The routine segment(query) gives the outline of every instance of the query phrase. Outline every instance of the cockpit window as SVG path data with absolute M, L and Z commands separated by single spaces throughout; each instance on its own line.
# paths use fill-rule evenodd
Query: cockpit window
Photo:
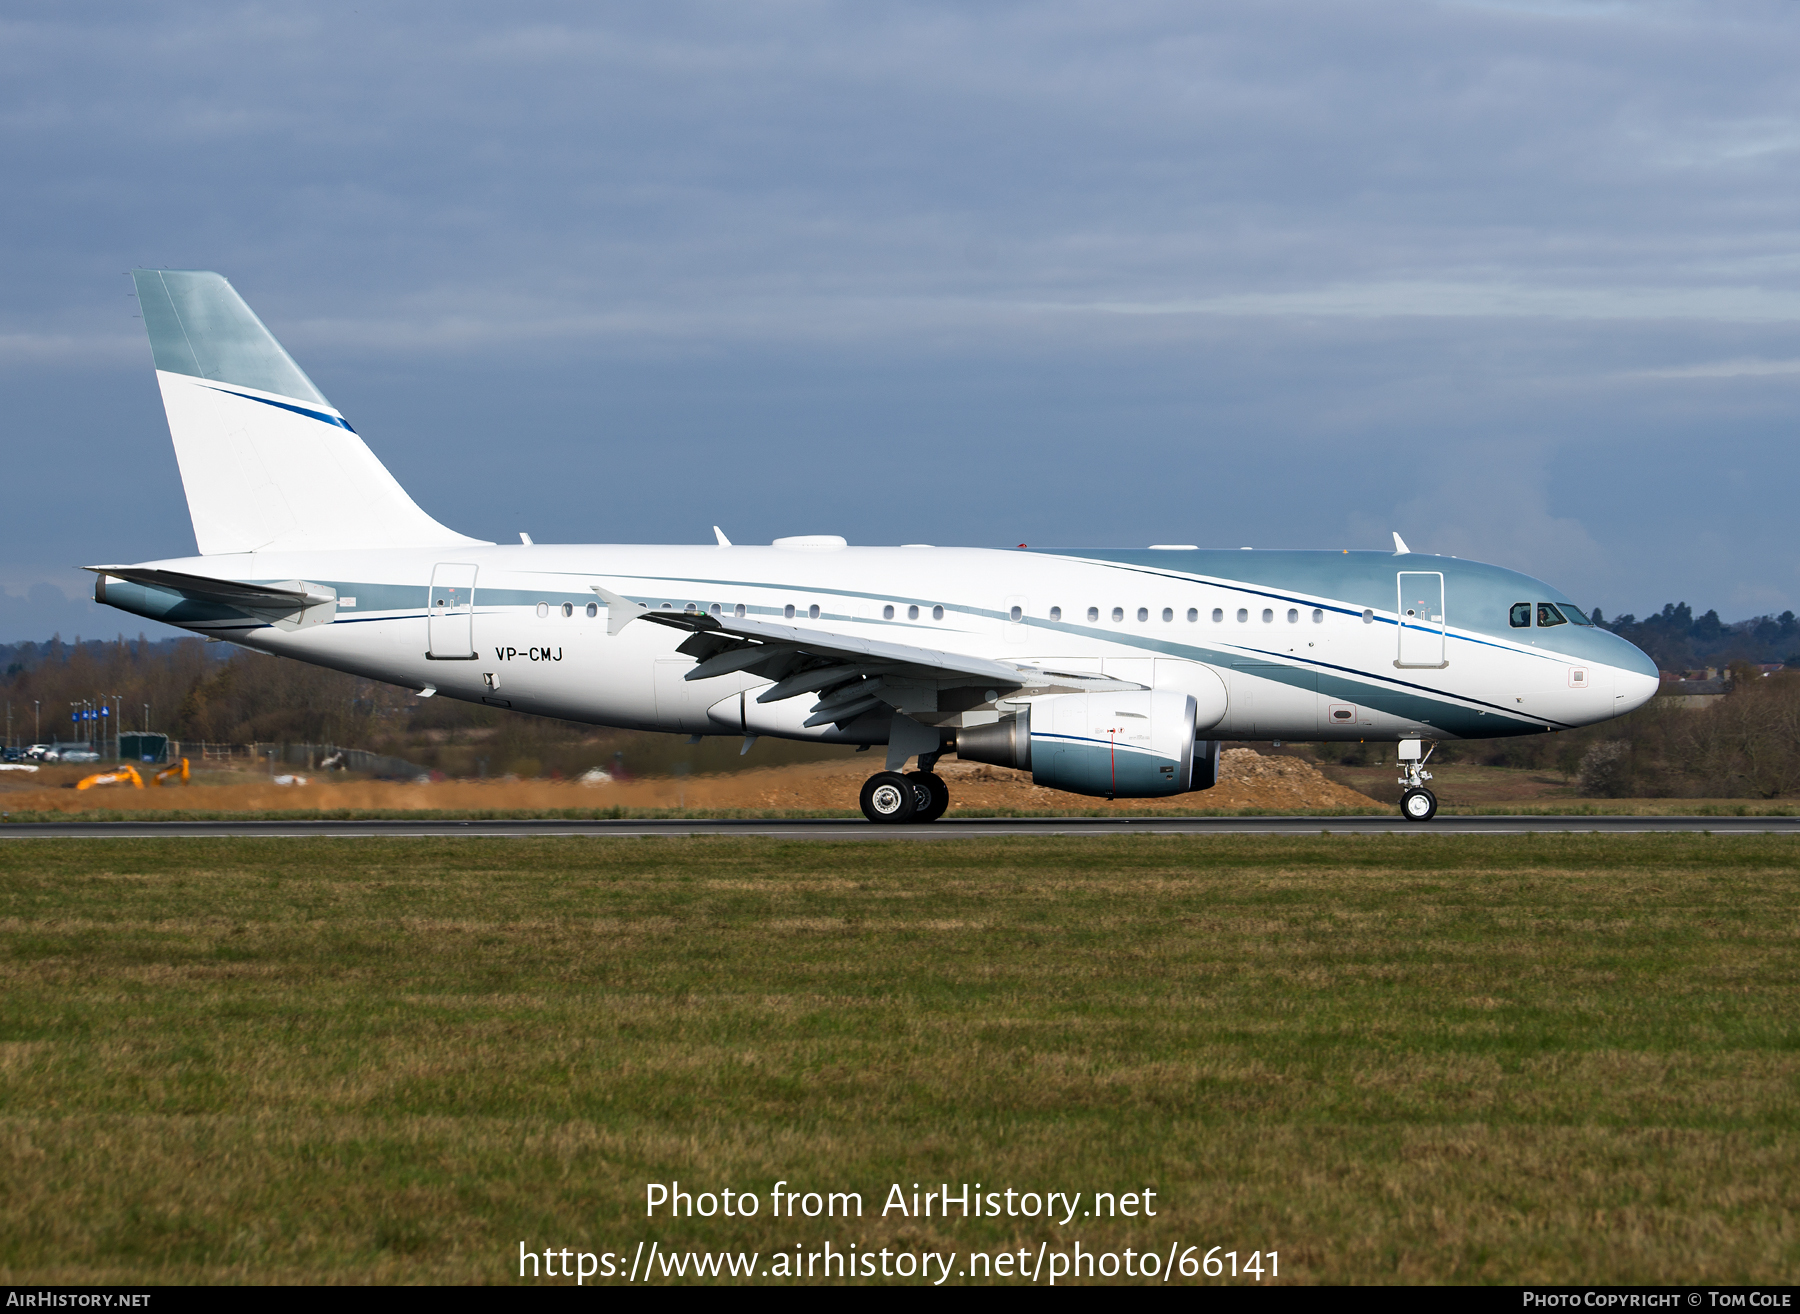
M 1541 601 L 1537 606 L 1537 625 L 1541 628 L 1545 628 L 1560 625 L 1567 623 L 1567 619 L 1561 612 L 1556 605 Z
M 1509 622 L 1512 627 L 1519 628 L 1529 627 L 1531 623 L 1531 603 L 1516 603 L 1511 606 L 1509 613 Z
M 1593 621 L 1589 618 L 1579 609 L 1569 604 L 1559 604 L 1559 608 L 1569 621 L 1580 626 L 1593 626 Z

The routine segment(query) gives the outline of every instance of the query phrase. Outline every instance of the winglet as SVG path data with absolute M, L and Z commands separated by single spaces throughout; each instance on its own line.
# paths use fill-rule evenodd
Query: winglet
M 718 547 L 728 547 L 732 546 L 730 541 L 719 526 L 715 525 L 713 527 L 717 542 Z
M 1392 534 L 1395 546 L 1395 555 L 1410 555 L 1411 551 L 1397 531 L 1393 531 Z
M 631 621 L 648 613 L 649 608 L 635 603 L 599 585 L 590 585 L 591 590 L 600 596 L 608 608 L 608 636 L 616 636 Z

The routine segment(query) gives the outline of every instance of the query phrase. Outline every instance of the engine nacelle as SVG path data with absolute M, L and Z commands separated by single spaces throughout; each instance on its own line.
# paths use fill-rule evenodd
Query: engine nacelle
M 964 728 L 957 733 L 956 751 L 959 758 L 1030 771 L 1036 784 L 1069 792 L 1110 797 L 1159 797 L 1212 787 L 1217 777 L 1218 741 L 1196 741 L 1196 699 L 1185 693 L 1162 690 L 1113 693 L 1076 693 L 1034 700 L 1020 711 L 989 725 Z

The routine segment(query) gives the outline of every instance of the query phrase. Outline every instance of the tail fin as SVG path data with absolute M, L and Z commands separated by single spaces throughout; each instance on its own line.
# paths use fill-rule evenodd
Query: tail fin
M 418 507 L 223 277 L 209 271 L 137 270 L 133 273 L 198 545 L 202 555 L 282 550 L 466 545 L 481 542 L 446 529 Z

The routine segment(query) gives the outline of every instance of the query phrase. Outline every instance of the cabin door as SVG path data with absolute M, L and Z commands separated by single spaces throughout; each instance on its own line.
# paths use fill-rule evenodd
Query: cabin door
M 1445 665 L 1445 611 L 1444 578 L 1441 572 L 1399 572 L 1397 578 L 1398 649 L 1396 667 L 1441 668 Z
M 473 597 L 477 568 L 474 564 L 439 564 L 434 567 L 428 600 L 428 657 L 435 660 L 473 660 L 476 656 L 472 633 Z

